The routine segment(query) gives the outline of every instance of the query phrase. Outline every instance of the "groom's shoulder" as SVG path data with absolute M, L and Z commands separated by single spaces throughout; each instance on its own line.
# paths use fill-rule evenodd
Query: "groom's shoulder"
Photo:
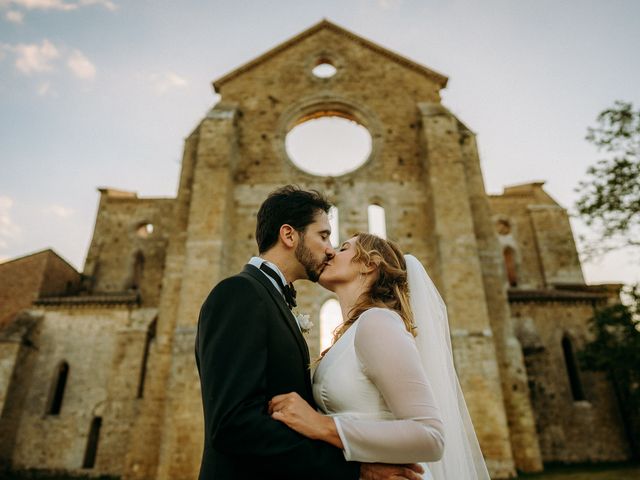
M 258 286 L 259 282 L 249 273 L 249 267 L 252 265 L 247 265 L 244 270 L 233 275 L 225 278 L 218 282 L 212 289 L 211 294 L 221 294 L 234 293 L 240 291 L 247 294 L 258 293 Z

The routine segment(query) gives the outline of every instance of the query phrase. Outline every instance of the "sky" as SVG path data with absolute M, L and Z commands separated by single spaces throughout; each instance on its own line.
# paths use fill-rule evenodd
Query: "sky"
M 574 189 L 601 154 L 584 139 L 587 127 L 595 124 L 596 114 L 621 99 L 640 105 L 640 2 L 633 0 L 292 0 L 254 1 L 78 0 L 0 0 L 0 260 L 51 247 L 81 270 L 94 226 L 99 186 L 136 191 L 142 196 L 175 196 L 184 140 L 218 99 L 210 83 L 324 18 L 449 77 L 448 87 L 442 92 L 443 104 L 476 133 L 487 192 L 500 193 L 505 185 L 546 180 L 545 188 L 561 205 L 571 210 L 577 197 Z M 600 260 L 582 263 L 586 279 L 589 283 L 640 281 L 639 257 L 616 251 Z M 583 223 L 572 221 L 575 232 L 588 233 Z

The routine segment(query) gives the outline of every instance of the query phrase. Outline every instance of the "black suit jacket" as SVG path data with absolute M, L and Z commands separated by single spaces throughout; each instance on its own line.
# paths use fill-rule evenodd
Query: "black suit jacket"
M 204 447 L 199 480 L 274 479 L 317 479 L 354 480 L 359 477 L 359 464 L 345 461 L 342 451 L 324 442 L 309 440 L 268 415 L 268 402 L 273 396 L 294 391 L 314 407 L 309 370 L 309 351 L 294 318 L 280 293 L 263 273 L 253 265 L 246 265 L 242 272 L 219 283 L 208 296 L 201 309 L 196 340 L 196 361 L 200 377 L 204 413 L 205 429 Z

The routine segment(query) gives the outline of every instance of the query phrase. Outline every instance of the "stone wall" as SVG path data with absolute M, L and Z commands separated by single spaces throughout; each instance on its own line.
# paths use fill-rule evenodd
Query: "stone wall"
M 37 352 L 28 378 L 18 379 L 29 383 L 21 398 L 16 396 L 6 401 L 20 401 L 19 427 L 12 450 L 11 462 L 13 469 L 63 470 L 78 473 L 87 473 L 83 468 L 91 423 L 96 416 L 102 419 L 96 462 L 91 472 L 119 475 L 123 473 L 124 459 L 132 424 L 135 417 L 137 396 L 147 329 L 155 313 L 119 306 L 103 306 L 88 303 L 70 308 L 63 305 L 50 306 L 32 313 L 42 316 L 36 347 Z M 59 369 L 64 362 L 69 366 L 60 409 L 58 413 L 52 411 Z
M 593 316 L 594 301 L 544 300 L 535 301 L 512 301 L 511 306 L 518 335 L 523 348 L 539 439 L 540 449 L 545 462 L 579 463 L 584 462 L 611 462 L 627 460 L 631 455 L 612 386 L 603 373 L 584 371 L 578 371 L 584 394 L 584 399 L 576 399 L 573 394 L 562 344 L 565 335 L 570 339 L 574 352 L 578 352 L 589 339 L 587 320 Z
M 518 288 L 542 288 L 557 285 L 584 285 L 584 280 L 567 212 L 541 188 L 544 183 L 532 183 L 505 188 L 503 195 L 490 195 L 491 208 L 494 213 L 494 221 L 502 248 L 512 248 L 515 253 L 517 284 Z
M 111 189 L 100 189 L 101 193 L 95 228 L 85 264 L 85 273 L 90 279 L 87 288 L 93 292 L 112 292 L 139 291 L 143 305 L 148 306 L 158 305 L 163 274 L 167 244 L 172 225 L 174 199 L 152 198 L 138 198 L 135 193 L 118 191 Z

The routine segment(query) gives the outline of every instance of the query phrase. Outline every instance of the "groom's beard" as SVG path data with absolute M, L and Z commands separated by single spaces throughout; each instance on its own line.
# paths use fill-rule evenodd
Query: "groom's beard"
M 317 282 L 328 260 L 325 256 L 320 260 L 315 259 L 311 251 L 306 247 L 303 236 L 297 246 L 295 252 L 296 259 L 303 265 L 308 279 L 313 282 Z

